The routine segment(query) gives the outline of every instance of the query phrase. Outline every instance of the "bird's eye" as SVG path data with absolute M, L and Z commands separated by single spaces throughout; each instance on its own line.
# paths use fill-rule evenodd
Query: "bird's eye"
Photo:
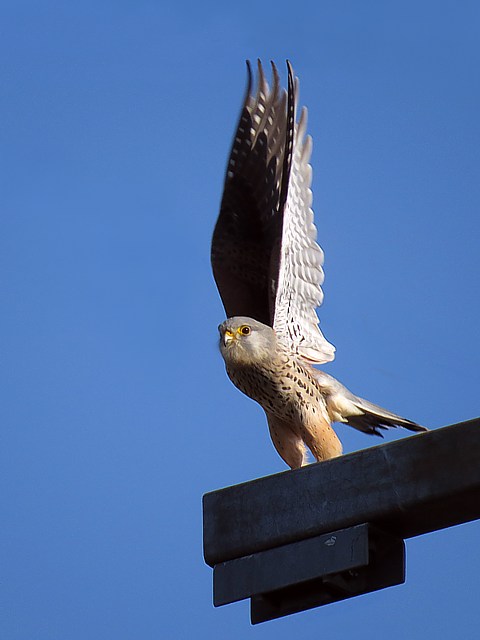
M 251 332 L 251 328 L 247 325 L 242 325 L 238 330 L 241 335 L 246 336 L 250 334 Z

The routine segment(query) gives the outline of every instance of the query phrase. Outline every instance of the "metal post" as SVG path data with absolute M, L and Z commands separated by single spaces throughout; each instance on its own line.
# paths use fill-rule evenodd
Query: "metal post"
M 214 568 L 214 605 L 218 606 L 250 597 L 252 624 L 403 582 L 405 567 L 403 539 L 480 518 L 480 418 L 367 449 L 294 471 L 288 471 L 206 494 L 204 498 L 204 554 L 206 562 Z

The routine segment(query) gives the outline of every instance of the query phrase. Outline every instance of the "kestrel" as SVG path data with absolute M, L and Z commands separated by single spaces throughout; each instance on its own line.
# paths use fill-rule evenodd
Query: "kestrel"
M 270 89 L 259 61 L 257 88 L 252 92 L 252 72 L 248 62 L 248 85 L 227 168 L 220 212 L 213 236 L 211 254 L 213 272 L 228 319 L 219 326 L 221 351 L 228 375 L 235 386 L 262 406 L 266 414 L 271 437 L 277 452 L 293 470 L 307 463 L 307 446 L 317 462 L 342 454 L 342 446 L 331 425 L 335 422 L 345 423 L 365 433 L 381 435 L 380 429 L 401 426 L 413 431 L 425 431 L 423 427 L 356 396 L 331 376 L 313 366 L 333 360 L 336 350 L 325 338 L 319 328 L 316 308 L 323 302 L 323 253 L 316 241 L 317 232 L 313 221 L 310 160 L 312 145 L 311 136 L 306 136 L 307 112 L 304 107 L 297 122 L 298 82 L 288 61 L 288 91 L 282 90 L 276 66 L 272 63 L 273 81 Z

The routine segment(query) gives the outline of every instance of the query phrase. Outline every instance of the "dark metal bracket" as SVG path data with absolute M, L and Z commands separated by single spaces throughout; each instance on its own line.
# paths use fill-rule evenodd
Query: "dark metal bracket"
M 251 597 L 251 622 L 255 624 L 314 607 L 337 601 L 404 582 L 405 578 L 405 546 L 403 540 L 367 524 L 363 524 L 219 564 L 214 567 L 214 605 L 219 606 Z
M 401 583 L 405 581 L 405 550 L 404 539 L 480 518 L 480 419 L 474 419 L 326 461 L 212 492 L 204 495 L 204 554 L 206 562 L 214 568 L 214 605 L 219 606 L 247 598 L 251 599 L 251 620 L 254 624 Z

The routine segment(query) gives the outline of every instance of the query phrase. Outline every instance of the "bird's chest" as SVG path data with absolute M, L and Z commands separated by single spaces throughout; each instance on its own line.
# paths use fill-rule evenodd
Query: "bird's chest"
M 305 413 L 309 411 L 309 407 L 317 402 L 318 390 L 314 381 L 302 367 L 293 364 L 289 366 L 265 367 L 254 366 L 232 367 L 227 366 L 227 372 L 234 385 L 251 398 L 255 400 L 268 412 L 274 414 L 283 419 L 302 420 Z

